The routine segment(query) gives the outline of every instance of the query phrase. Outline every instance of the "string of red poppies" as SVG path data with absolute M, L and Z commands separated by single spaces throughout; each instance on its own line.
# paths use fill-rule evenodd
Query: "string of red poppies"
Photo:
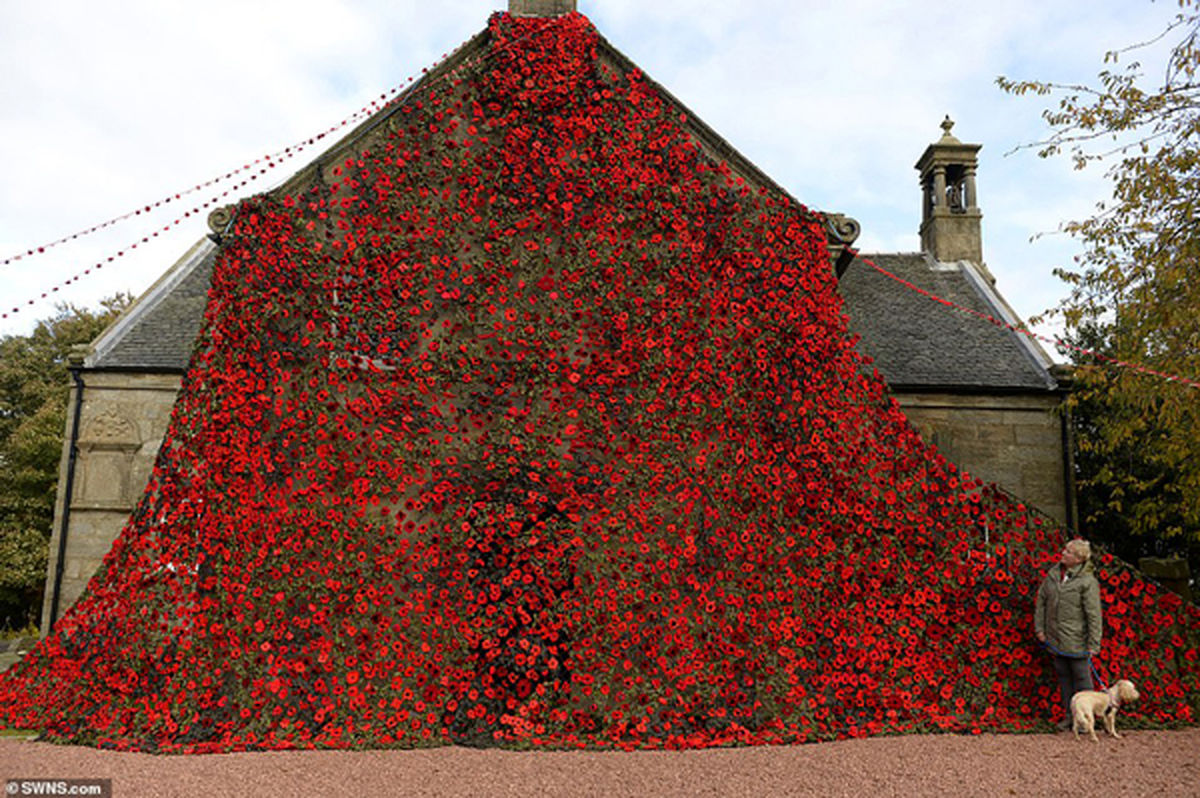
M 24 306 L 31 306 L 125 255 L 127 251 L 131 251 L 235 192 L 282 162 L 293 157 L 303 150 L 364 116 L 368 117 L 391 106 L 399 100 L 401 92 L 408 89 L 417 76 L 412 74 L 403 82 L 380 96 L 381 100 L 390 97 L 385 103 L 375 100 L 326 130 L 299 143 L 286 148 L 276 153 L 263 156 L 223 175 L 78 232 L 4 260 L 0 267 L 35 254 L 40 254 L 63 243 L 77 239 L 163 206 L 201 189 L 220 183 L 265 161 L 267 165 L 251 176 L 205 202 L 193 207 L 167 224 L 69 278 L 53 285 L 36 297 L 27 300 Z M 431 80 L 426 88 L 431 91 L 440 84 L 457 76 L 462 70 L 495 58 L 502 52 L 513 48 L 536 32 L 532 30 L 524 35 L 475 59 L 469 59 L 455 69 Z M 423 69 L 421 74 L 427 74 L 465 45 L 465 41 L 458 47 L 442 56 L 434 65 Z M 0 319 L 6 319 L 20 312 L 22 305 L 17 305 L 8 310 L 0 313 Z
M 186 219 L 198 214 L 236 192 L 273 168 L 273 163 L 206 201 L 190 209 L 177 218 L 126 246 L 122 249 L 67 279 L 55 284 L 41 293 L 39 297 L 28 299 L 25 306 L 31 306 L 68 286 L 81 280 L 86 276 L 123 256 L 164 233 L 168 232 Z M 0 313 L 0 319 L 6 319 L 20 312 L 21 306 L 14 306 L 10 310 Z
M 107 220 L 98 224 L 1 260 L 0 267 L 34 255 L 42 254 L 57 246 L 89 235 L 135 217 L 146 214 L 196 192 L 220 183 L 265 162 L 268 168 L 273 168 L 277 163 L 289 159 L 310 146 L 365 116 L 385 107 L 391 100 L 380 105 L 380 101 L 400 91 L 413 81 L 415 76 L 410 76 L 407 80 L 380 96 L 380 100 L 375 100 L 324 131 L 280 151 L 262 156 L 224 174 Z
M 984 313 L 957 304 L 934 294 L 880 267 L 868 259 L 859 257 L 862 261 L 884 276 L 889 278 L 938 303 L 984 320 L 994 325 L 1052 345 L 1090 356 L 1113 365 L 1179 383 L 1191 388 L 1200 389 L 1200 381 L 1183 376 L 1155 370 L 1144 366 L 1115 358 L 1065 341 L 1058 337 L 1050 338 L 1011 324 Z
M 224 174 L 107 220 L 88 228 L 6 258 L 0 261 L 1 267 L 34 255 L 43 254 L 54 247 L 89 235 L 129 219 L 152 211 L 191 194 L 222 182 L 265 162 L 273 169 L 274 163 L 289 159 L 310 146 L 355 122 L 389 106 L 397 99 L 397 95 L 408 88 L 416 78 L 414 74 L 336 124 L 317 134 L 274 153 L 262 156 Z M 435 64 L 434 68 L 464 45 L 465 41 L 459 47 L 441 56 Z M 431 68 L 424 68 L 422 74 L 427 73 Z
M 81 238 L 140 215 L 151 213 L 156 209 L 202 189 L 218 184 L 264 161 L 271 167 L 275 165 L 272 160 L 284 160 L 292 156 L 291 147 L 280 152 L 258 158 L 253 161 L 227 173 L 134 210 L 120 215 L 88 228 L 1 260 L 0 266 L 4 266 L 34 255 L 42 254 L 59 245 Z M 296 146 L 297 151 L 323 137 L 336 128 L 332 129 Z

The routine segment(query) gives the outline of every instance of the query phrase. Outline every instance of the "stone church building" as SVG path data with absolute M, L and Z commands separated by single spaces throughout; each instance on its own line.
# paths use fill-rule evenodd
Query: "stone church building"
M 871 268 L 864 259 L 933 295 L 1011 324 L 1018 321 L 983 262 L 980 203 L 976 175 L 978 144 L 964 144 L 952 135 L 949 119 L 940 138 L 927 147 L 916 163 L 920 187 L 913 192 L 914 212 L 919 208 L 921 252 L 858 255 L 850 247 L 859 232 L 855 220 L 840 214 L 827 214 L 831 269 L 836 273 L 851 329 L 915 427 L 946 456 L 972 474 L 992 482 L 1059 521 L 1075 524 L 1067 424 L 1056 410 L 1064 393 L 1046 353 L 1031 339 L 944 306 Z M 203 316 L 211 274 L 228 211 L 217 210 L 209 220 L 215 234 L 198 242 L 91 345 L 79 348 L 71 361 L 73 384 L 62 453 L 41 629 L 47 630 L 79 596 L 124 525 L 147 483 Z M 661 87 L 665 99 L 677 105 L 697 143 L 751 183 L 783 190 Z M 274 192 L 283 195 L 327 164 L 368 143 L 378 120 L 372 117 Z M 512 14 L 551 15 L 574 10 L 574 0 L 509 0 Z M 484 30 L 409 90 L 410 98 L 426 83 L 470 57 L 484 43 Z M 601 38 L 602 57 L 628 70 L 635 65 Z

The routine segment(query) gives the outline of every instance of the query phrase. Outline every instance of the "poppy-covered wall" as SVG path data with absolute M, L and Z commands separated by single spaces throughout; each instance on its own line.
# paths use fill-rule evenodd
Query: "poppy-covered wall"
M 63 453 L 42 616 L 41 630 L 49 630 L 58 566 L 59 539 L 64 522 L 69 523 L 57 616 L 61 616 L 81 594 L 124 525 L 145 487 L 179 390 L 180 375 L 151 366 L 134 371 L 129 365 L 121 370 L 82 370 L 86 398 L 80 426 L 86 429 L 93 419 L 110 412 L 121 413 L 137 426 L 142 442 L 131 461 L 114 464 L 128 471 L 97 468 L 98 462 L 82 456 L 74 463 L 79 483 L 106 484 L 108 493 L 122 492 L 123 500 L 98 505 L 76 491 L 68 514 L 65 505 L 66 469 L 71 465 L 68 451 Z M 1051 391 L 1041 396 L 1004 394 L 974 395 L 906 391 L 894 395 L 908 418 L 924 440 L 966 471 L 996 484 L 1058 522 L 1069 520 L 1069 493 L 1065 478 L 1062 420 L 1056 411 L 1060 397 Z M 186 325 L 197 321 L 203 311 L 202 300 L 191 318 L 172 317 L 164 323 Z M 186 355 L 180 354 L 180 368 L 186 365 Z M 69 443 L 69 425 L 64 438 Z
M 495 15 L 488 26 L 485 59 L 413 94 L 388 117 L 382 135 L 287 191 L 240 202 L 222 238 L 202 327 L 146 491 L 84 594 L 28 656 L 0 677 L 0 725 L 37 729 L 48 739 L 135 750 L 195 752 L 273 748 L 468 745 L 649 748 L 796 742 L 885 733 L 1045 729 L 1056 703 L 1048 661 L 1031 635 L 1030 606 L 1042 572 L 1060 549 L 1063 533 L 1018 500 L 964 472 L 922 441 L 854 345 L 829 263 L 821 217 L 770 186 L 754 185 L 698 145 L 681 115 L 641 73 L 605 58 L 595 29 L 577 13 L 548 22 Z M 1108 631 L 1097 664 L 1136 681 L 1144 696 L 1130 724 L 1192 723 L 1200 709 L 1200 614 L 1107 556 L 1098 557 Z

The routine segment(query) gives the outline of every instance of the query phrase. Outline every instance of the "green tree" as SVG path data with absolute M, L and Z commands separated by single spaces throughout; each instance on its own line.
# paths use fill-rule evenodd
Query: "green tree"
M 1030 93 L 1057 98 L 1057 105 L 1042 112 L 1051 134 L 1033 145 L 1043 158 L 1066 154 L 1079 169 L 1103 163 L 1112 186 L 1112 199 L 1099 204 L 1093 216 L 1061 225 L 1084 245 L 1074 268 L 1055 271 L 1070 287 L 1070 293 L 1052 313 L 1062 314 L 1069 341 L 1109 357 L 1189 379 L 1181 382 L 1121 367 L 1088 355 L 1073 355 L 1077 389 L 1068 403 L 1075 417 L 1082 524 L 1086 534 L 1108 542 L 1125 554 L 1190 552 L 1194 572 L 1200 547 L 1200 386 L 1200 224 L 1200 50 L 1197 45 L 1200 0 L 1180 0 L 1173 18 L 1156 39 L 1107 53 L 1095 86 L 997 79 L 1002 89 L 1017 95 Z M 1156 61 L 1153 65 L 1125 61 L 1136 56 Z
M 70 385 L 66 358 L 72 346 L 91 341 L 130 303 L 127 294 L 104 299 L 99 310 L 83 310 L 70 306 L 59 306 L 55 315 L 38 323 L 30 335 L 0 337 L 0 627 L 20 627 L 35 621 L 39 614 L 47 564 L 47 552 Z

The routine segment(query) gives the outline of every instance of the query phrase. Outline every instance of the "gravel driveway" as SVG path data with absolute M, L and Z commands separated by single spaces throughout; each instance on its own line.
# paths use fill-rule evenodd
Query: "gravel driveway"
M 447 747 L 421 750 L 267 752 L 168 756 L 104 751 L 0 738 L 0 779 L 111 777 L 113 798 L 132 796 L 320 796 L 324 795 L 467 796 L 754 796 L 1006 796 L 1095 793 L 1110 796 L 1200 796 L 1200 727 L 1174 731 L 1129 731 L 1122 740 L 1076 741 L 1070 734 L 886 737 L 797 746 L 694 750 L 679 752 L 520 752 Z

